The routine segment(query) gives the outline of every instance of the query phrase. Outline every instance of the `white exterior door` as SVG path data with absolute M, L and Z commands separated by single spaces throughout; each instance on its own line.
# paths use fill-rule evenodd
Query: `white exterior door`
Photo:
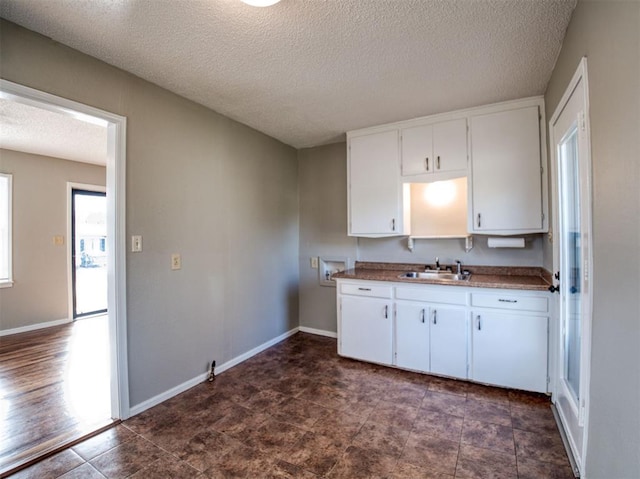
M 591 325 L 591 206 L 588 95 L 585 58 L 577 71 L 550 122 L 552 152 L 554 156 L 555 178 L 556 233 L 557 243 L 554 249 L 554 265 L 559 279 L 558 364 L 556 389 L 553 398 L 579 472 L 583 472 L 584 455 L 586 450 L 586 424 L 588 420 L 588 399 L 590 363 Z

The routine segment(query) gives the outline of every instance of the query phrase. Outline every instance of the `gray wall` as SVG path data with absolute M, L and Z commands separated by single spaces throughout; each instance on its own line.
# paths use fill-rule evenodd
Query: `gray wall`
M 205 372 L 208 361 L 214 359 L 220 364 L 298 326 L 298 220 L 297 157 L 294 149 L 256 131 L 118 69 L 3 20 L 1 27 L 2 54 L 0 61 L 2 78 L 125 116 L 127 120 L 127 235 L 143 234 L 144 252 L 127 255 L 127 302 L 130 403 L 136 405 Z M 182 270 L 170 271 L 170 253 L 182 254 Z
M 300 224 L 300 325 L 325 331 L 336 332 L 336 290 L 332 287 L 320 286 L 318 279 L 318 271 L 310 267 L 310 257 L 315 256 L 334 258 L 347 257 L 354 261 L 357 254 L 356 238 L 347 237 L 347 194 L 346 145 L 342 143 L 299 150 L 298 157 L 299 162 Z
M 14 287 L 0 289 L 0 330 L 29 326 L 39 323 L 69 319 L 67 265 L 67 182 L 81 183 L 105 186 L 106 172 L 105 167 L 1 149 L 0 154 L 0 172 L 13 174 L 13 275 Z M 53 238 L 57 234 L 65 237 L 65 245 L 54 245 Z
M 640 478 L 640 302 L 640 195 L 639 191 L 640 125 L 640 2 L 600 2 L 580 1 L 574 13 L 545 97 L 548 115 L 553 113 L 582 56 L 587 56 L 592 144 L 593 206 L 593 321 L 591 367 L 590 410 L 586 472 L 587 478 Z
M 299 166 L 300 213 L 300 325 L 333 332 L 337 331 L 336 318 L 335 289 L 319 285 L 317 271 L 310 268 L 310 258 L 314 256 L 348 257 L 352 260 L 417 263 L 433 263 L 435 256 L 439 256 L 441 263 L 451 263 L 458 259 L 465 264 L 486 265 L 542 266 L 542 244 L 547 235 L 529 235 L 524 249 L 490 249 L 484 236 L 474 236 L 474 248 L 467 254 L 464 249 L 464 239 L 416 240 L 413 252 L 408 250 L 406 237 L 369 239 L 365 238 L 352 238 L 347 236 L 347 208 L 346 143 L 336 144 L 300 150 L 298 154 Z

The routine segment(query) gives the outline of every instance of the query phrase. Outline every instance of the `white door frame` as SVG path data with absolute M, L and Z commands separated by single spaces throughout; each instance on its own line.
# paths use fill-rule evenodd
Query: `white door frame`
M 582 310 L 583 320 L 581 335 L 580 367 L 581 401 L 576 415 L 582 419 L 578 422 L 583 429 L 581 449 L 579 448 L 571 436 L 566 436 L 579 472 L 583 475 L 586 456 L 588 439 L 591 343 L 593 300 L 592 287 L 594 274 L 592 248 L 592 173 L 589 108 L 589 94 L 587 70 L 587 58 L 583 57 L 556 108 L 549 124 L 550 151 L 554 209 L 553 228 L 557 236 L 559 232 L 559 202 L 557 158 L 556 146 L 560 138 L 555 138 L 554 127 L 579 83 L 582 82 L 584 93 L 582 100 L 583 110 L 578 127 L 579 133 L 584 139 L 584 154 L 580 161 L 582 168 L 580 179 L 586 181 L 586 188 L 590 195 L 580 197 L 586 208 L 584 225 L 588 236 L 581 238 L 581 244 L 586 252 L 586 264 L 582 265 L 586 285 Z M 555 346 L 555 370 L 552 387 L 552 400 L 555 404 L 561 387 L 560 380 L 563 366 L 562 347 L 561 300 L 558 294 L 555 307 L 557 318 L 556 325 L 558 329 L 555 333 L 557 340 Z M 554 271 L 560 271 L 560 249 L 558 240 L 553 242 L 553 263 Z M 562 411 L 558 410 L 561 422 L 565 420 Z M 560 277 L 560 282 L 566 281 L 566 278 Z M 560 424 L 561 429 L 566 427 Z
M 108 270 L 108 314 L 110 342 L 111 398 L 111 410 L 113 419 L 126 419 L 130 416 L 128 378 L 126 302 L 126 235 L 125 210 L 126 132 L 126 118 L 122 116 L 5 80 L 0 80 L 0 98 L 7 99 L 69 116 L 106 127 L 108 136 L 106 174 L 107 210 L 112 213 L 107 217 Z
M 106 186 L 71 182 L 67 182 L 67 249 L 67 273 L 68 295 L 68 316 L 69 320 L 73 320 L 75 314 L 73 296 L 74 298 L 73 269 L 74 265 L 72 253 L 73 245 L 72 229 L 73 215 L 72 202 L 73 190 L 81 190 L 104 193 L 107 192 Z

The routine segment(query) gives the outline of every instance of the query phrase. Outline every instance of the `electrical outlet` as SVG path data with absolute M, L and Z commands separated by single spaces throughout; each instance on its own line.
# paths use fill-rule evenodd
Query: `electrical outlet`
M 60 235 L 55 235 L 53 238 L 53 244 L 59 246 L 64 245 L 64 236 Z
M 181 269 L 181 255 L 179 254 L 172 254 L 171 257 L 171 269 L 173 270 L 177 270 Z
M 133 235 L 131 238 L 131 251 L 134 252 L 142 252 L 142 236 L 138 235 Z
M 311 268 L 314 269 L 318 269 L 318 257 L 311 257 Z

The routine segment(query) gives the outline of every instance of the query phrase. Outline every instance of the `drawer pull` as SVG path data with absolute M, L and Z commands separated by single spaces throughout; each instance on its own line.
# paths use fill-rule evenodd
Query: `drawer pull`
M 440 156 L 437 156 L 437 168 L 439 171 L 440 167 Z
M 386 305 L 384 309 L 384 318 L 387 319 L 388 319 L 388 306 Z
M 481 331 L 481 317 L 479 314 L 477 317 L 477 327 L 478 331 Z
M 517 303 L 517 300 L 507 299 L 498 299 L 499 302 L 508 303 Z
M 421 314 L 421 322 L 424 323 L 425 323 L 425 309 L 422 309 Z
M 433 313 L 433 324 L 436 325 L 437 323 L 437 310 L 434 310 Z
M 426 156 L 425 161 L 426 171 L 429 171 L 429 158 L 427 157 Z
M 371 288 L 367 288 L 359 287 L 358 290 L 363 291 L 371 291 Z

